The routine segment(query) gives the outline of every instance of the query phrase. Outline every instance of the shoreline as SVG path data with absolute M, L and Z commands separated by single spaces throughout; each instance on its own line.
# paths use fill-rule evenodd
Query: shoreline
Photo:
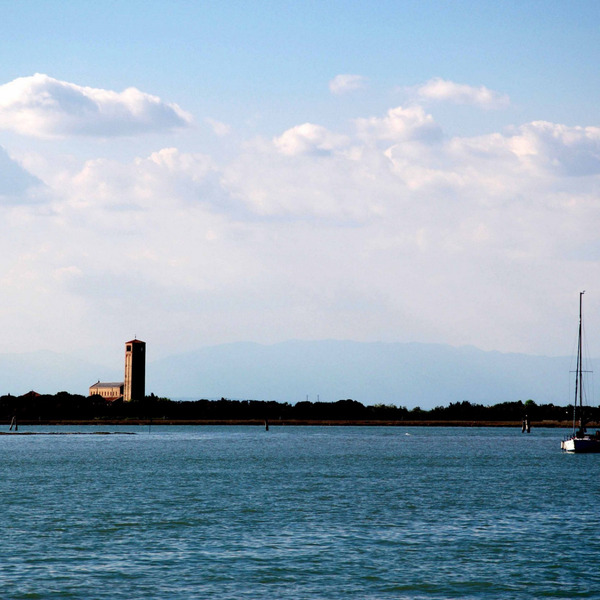
M 197 420 L 151 419 L 62 420 L 46 419 L 48 420 L 23 420 L 18 423 L 19 427 L 28 426 L 96 426 L 103 427 L 108 425 L 133 426 L 165 425 L 174 426 L 264 426 L 268 422 L 269 427 L 292 426 L 358 426 L 375 427 L 379 426 L 394 427 L 492 427 L 521 428 L 522 421 L 481 421 L 467 420 L 445 421 L 427 421 L 423 420 L 407 421 L 385 420 L 296 420 L 292 419 L 272 420 L 257 419 L 243 420 L 239 419 L 223 420 L 215 419 Z M 557 428 L 572 429 L 572 421 L 561 421 L 545 420 L 531 423 L 532 428 Z M 589 423 L 589 429 L 600 428 L 600 423 Z M 10 426 L 10 420 L 0 420 L 0 426 Z

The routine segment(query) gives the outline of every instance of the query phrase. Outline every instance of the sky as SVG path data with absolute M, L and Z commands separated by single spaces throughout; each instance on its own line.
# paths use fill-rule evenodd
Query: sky
M 44 350 L 85 354 L 92 360 L 121 363 L 122 344 L 135 336 L 147 342 L 149 359 L 218 344 L 247 341 L 269 344 L 292 339 L 438 343 L 555 356 L 571 354 L 576 335 L 579 291 L 586 290 L 584 307 L 590 354 L 600 355 L 600 247 L 600 3 L 593 1 L 270 1 L 80 1 L 0 1 L 0 354 Z

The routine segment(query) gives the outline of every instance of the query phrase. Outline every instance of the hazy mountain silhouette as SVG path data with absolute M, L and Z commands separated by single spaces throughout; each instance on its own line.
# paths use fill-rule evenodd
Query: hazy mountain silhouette
M 427 408 L 465 400 L 485 404 L 531 399 L 539 403 L 566 405 L 569 401 L 569 380 L 570 358 L 484 352 L 473 347 L 457 348 L 445 345 L 410 343 L 365 343 L 346 341 L 291 341 L 272 345 L 238 343 L 209 347 L 154 362 L 148 372 L 148 388 L 160 395 L 199 398 L 221 397 L 286 401 L 294 403 L 305 399 L 327 401 L 351 398 L 365 404 L 382 403 Z

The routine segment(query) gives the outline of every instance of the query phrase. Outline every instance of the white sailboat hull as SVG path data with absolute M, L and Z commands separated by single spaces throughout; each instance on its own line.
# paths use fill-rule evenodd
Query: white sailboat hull
M 575 437 L 561 441 L 561 447 L 564 451 L 574 453 L 600 453 L 600 439 L 587 436 L 580 438 Z

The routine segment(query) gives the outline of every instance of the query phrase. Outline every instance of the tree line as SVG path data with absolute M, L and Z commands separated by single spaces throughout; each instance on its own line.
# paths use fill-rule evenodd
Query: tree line
M 31 392 L 22 396 L 0 396 L 0 421 L 10 421 L 14 416 L 23 421 L 74 420 L 135 420 L 160 419 L 178 421 L 351 421 L 383 421 L 388 422 L 409 421 L 462 421 L 485 422 L 520 421 L 526 416 L 532 421 L 569 421 L 572 417 L 572 406 L 557 406 L 553 404 L 537 404 L 534 400 L 506 402 L 490 406 L 464 401 L 436 407 L 428 410 L 417 407 L 411 409 L 401 406 L 379 404 L 365 405 L 349 398 L 335 402 L 316 402 L 304 401 L 293 404 L 273 401 L 220 399 L 216 400 L 176 401 L 151 395 L 138 402 L 108 401 L 97 395 L 87 397 L 66 392 L 60 392 L 54 395 L 41 395 Z M 589 421 L 600 421 L 600 407 L 589 407 L 586 415 Z

